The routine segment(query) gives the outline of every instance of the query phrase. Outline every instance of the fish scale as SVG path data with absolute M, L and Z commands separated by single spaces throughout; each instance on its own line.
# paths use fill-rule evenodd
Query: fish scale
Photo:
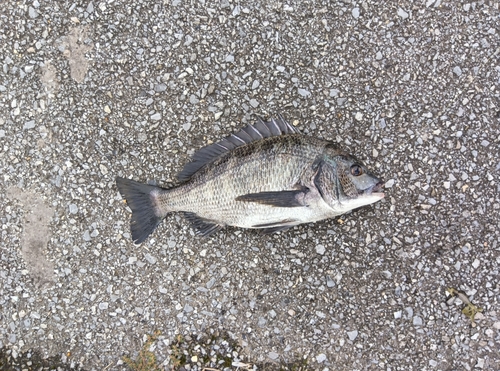
M 295 225 L 326 219 L 377 201 L 385 197 L 381 190 L 383 182 L 372 174 L 355 158 L 328 141 L 300 134 L 281 117 L 265 122 L 261 120 L 218 142 L 201 149 L 193 155 L 193 160 L 187 164 L 178 176 L 181 184 L 168 190 L 118 177 L 117 182 L 118 189 L 132 210 L 131 229 L 134 242 L 139 243 L 144 241 L 169 212 L 183 212 L 200 235 L 208 235 L 226 226 L 260 229 L 265 232 L 273 232 L 287 229 Z

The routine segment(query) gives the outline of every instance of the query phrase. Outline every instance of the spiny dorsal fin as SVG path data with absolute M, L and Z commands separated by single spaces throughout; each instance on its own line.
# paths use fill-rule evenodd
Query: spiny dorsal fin
M 188 180 L 199 170 L 208 163 L 210 163 L 223 154 L 228 152 L 236 148 L 261 139 L 274 136 L 297 133 L 298 131 L 292 126 L 279 114 L 277 119 L 272 119 L 269 121 L 263 121 L 260 117 L 254 125 L 248 125 L 236 133 L 232 134 L 218 142 L 200 149 L 194 154 L 191 162 L 187 163 L 181 172 L 177 176 L 179 181 L 183 182 Z

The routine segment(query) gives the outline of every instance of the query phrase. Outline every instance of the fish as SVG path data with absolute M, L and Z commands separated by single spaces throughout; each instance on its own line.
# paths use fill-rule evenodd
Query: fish
M 267 121 L 260 119 L 225 138 L 198 150 L 177 176 L 178 185 L 166 188 L 144 183 L 121 177 L 116 177 L 117 188 L 132 212 L 130 223 L 132 240 L 137 244 L 143 243 L 170 212 L 181 212 L 192 225 L 198 235 L 208 236 L 227 226 L 254 229 L 267 233 L 283 231 L 300 224 L 315 222 L 340 215 L 360 207 L 374 203 L 384 198 L 383 188 L 384 182 L 373 174 L 355 157 L 340 148 L 333 142 L 302 134 L 280 115 Z

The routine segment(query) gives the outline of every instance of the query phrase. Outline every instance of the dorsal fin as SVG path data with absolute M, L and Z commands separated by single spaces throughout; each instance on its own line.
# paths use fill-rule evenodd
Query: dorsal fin
M 254 125 L 248 125 L 236 133 L 229 136 L 218 142 L 202 148 L 193 155 L 191 162 L 187 163 L 181 172 L 177 176 L 179 181 L 183 182 L 188 180 L 199 170 L 208 163 L 210 163 L 220 156 L 236 148 L 261 139 L 274 136 L 297 133 L 298 131 L 292 126 L 279 114 L 277 119 L 272 119 L 269 121 L 263 121 L 260 117 Z

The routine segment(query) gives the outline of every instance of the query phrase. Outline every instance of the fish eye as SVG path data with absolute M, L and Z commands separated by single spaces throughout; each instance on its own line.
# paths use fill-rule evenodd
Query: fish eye
M 350 170 L 352 175 L 357 177 L 363 174 L 363 171 L 360 165 L 355 164 L 351 166 Z

